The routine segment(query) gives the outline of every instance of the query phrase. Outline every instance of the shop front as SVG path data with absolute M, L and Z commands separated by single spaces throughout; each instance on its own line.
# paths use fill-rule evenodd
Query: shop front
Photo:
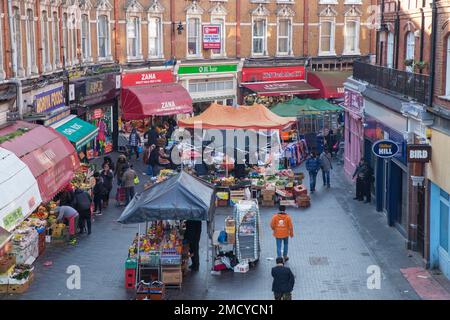
M 329 71 L 327 72 L 308 72 L 307 77 L 307 82 L 312 86 L 320 89 L 320 92 L 312 97 L 315 98 L 330 99 L 338 102 L 344 100 L 345 88 L 344 83 L 346 82 L 348 77 L 352 76 L 352 72 L 338 71 Z
M 278 67 L 243 67 L 240 86 L 241 94 L 244 103 L 250 105 L 254 103 L 259 103 L 269 107 L 281 102 L 288 100 L 295 96 L 303 98 L 311 97 L 311 95 L 316 95 L 321 91 L 306 82 L 305 70 L 305 66 L 282 66 Z
M 401 115 L 376 102 L 365 96 L 364 106 L 365 116 L 364 141 L 364 157 L 374 170 L 375 180 L 374 191 L 377 211 L 382 211 L 386 213 L 389 226 L 395 226 L 406 239 L 408 228 L 408 209 L 409 201 L 408 197 L 409 187 L 409 173 L 406 158 L 406 148 L 407 142 L 404 135 L 407 129 L 407 120 Z M 379 140 L 388 140 L 394 142 L 398 147 L 398 151 L 394 156 L 389 158 L 378 157 L 374 154 L 372 146 Z M 366 90 L 363 95 L 368 91 Z
M 204 64 L 204 62 L 195 64 L 190 62 L 182 63 L 176 71 L 178 82 L 184 86 L 188 91 L 193 101 L 193 109 L 195 114 L 201 113 L 214 102 L 223 105 L 237 105 L 237 99 L 238 67 L 239 61 L 221 62 Z
M 446 131 L 441 128 L 431 128 L 431 140 L 432 150 L 431 161 L 426 168 L 430 191 L 429 206 L 430 223 L 429 227 L 430 231 L 430 258 L 429 256 L 430 267 L 438 269 L 450 280 L 450 248 L 449 244 L 450 232 L 450 172 L 449 168 L 450 150 L 450 132 Z
M 119 73 L 113 72 L 71 80 L 69 86 L 69 94 L 72 110 L 75 110 L 78 117 L 94 126 L 98 129 L 96 137 L 83 146 L 79 153 L 81 159 L 91 159 L 103 156 L 117 149 L 118 141 L 118 104 L 121 81 Z
M 75 149 L 79 152 L 83 149 L 83 147 L 92 142 L 96 138 L 98 134 L 99 128 L 88 122 L 82 120 L 74 115 L 70 115 L 64 119 L 50 126 L 62 134 L 74 145 Z
M 345 87 L 344 96 L 344 110 L 345 115 L 344 138 L 345 145 L 344 156 L 344 169 L 346 174 L 350 177 L 352 176 L 362 156 L 364 138 L 363 115 L 363 106 L 364 100 L 359 90 L 361 89 L 360 85 L 362 84 L 352 79 L 348 79 L 348 81 L 344 83 Z

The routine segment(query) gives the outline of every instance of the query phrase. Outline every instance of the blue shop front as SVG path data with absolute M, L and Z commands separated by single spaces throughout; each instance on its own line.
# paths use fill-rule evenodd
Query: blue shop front
M 405 238 L 407 237 L 408 205 L 408 167 L 406 157 L 406 150 L 407 142 L 403 134 L 407 131 L 407 119 L 400 113 L 395 111 L 388 107 L 365 96 L 364 107 L 365 105 L 364 126 L 364 157 L 374 170 L 375 182 L 372 187 L 372 193 L 374 197 L 377 211 L 384 212 L 387 218 L 387 222 L 389 226 L 396 227 Z M 372 151 L 372 146 L 376 142 L 384 139 L 393 141 L 398 145 L 399 149 L 398 153 L 392 158 L 381 158 L 376 156 Z M 401 105 L 399 101 L 399 109 Z

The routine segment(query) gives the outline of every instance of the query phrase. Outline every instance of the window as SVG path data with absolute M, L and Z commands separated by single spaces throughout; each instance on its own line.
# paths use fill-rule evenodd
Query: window
M 53 34 L 53 61 L 55 65 L 56 66 L 60 65 L 60 45 L 59 40 L 60 42 L 59 35 L 59 24 L 58 13 L 53 11 L 52 36 Z
M 280 19 L 278 22 L 278 48 L 277 50 L 278 54 L 283 55 L 287 55 L 291 54 L 292 49 L 291 48 L 291 20 L 289 19 Z
M 197 57 L 201 55 L 200 50 L 200 26 L 201 28 L 200 19 L 198 18 L 189 18 L 188 21 L 188 31 L 187 29 L 188 37 L 188 55 L 191 56 L 197 56 Z
M 449 252 L 449 220 L 450 208 L 448 204 L 448 202 L 441 198 L 440 205 L 440 228 L 439 239 L 440 247 L 446 251 L 447 252 Z
M 70 24 L 71 44 L 71 59 L 73 64 L 74 64 L 78 61 L 77 54 L 78 43 L 77 36 L 76 21 L 75 14 L 71 14 L 70 19 Z
M 345 47 L 344 51 L 347 53 L 356 53 L 359 51 L 358 44 L 358 40 L 359 30 L 358 21 L 352 20 L 348 20 L 350 21 L 346 21 L 345 30 Z
M 48 16 L 47 11 L 42 11 L 41 36 L 42 34 L 42 64 L 46 71 L 50 69 L 50 60 L 49 45 L 48 24 Z
M 0 79 L 4 79 L 5 77 L 4 67 L 3 60 L 3 37 L 0 37 Z M 0 22 L 0 34 L 2 34 L 2 25 Z
M 26 29 L 27 29 L 26 33 L 27 39 L 27 60 L 28 74 L 35 73 L 36 73 L 36 61 L 35 38 L 34 33 L 35 35 L 34 26 L 34 15 L 32 10 L 28 8 L 27 12 Z
M 388 34 L 387 41 L 387 67 L 389 68 L 393 68 L 394 54 L 394 36 L 393 32 L 389 32 Z
M 415 37 L 413 32 L 408 32 L 406 39 L 406 51 L 405 60 L 414 60 L 415 56 Z M 406 71 L 409 72 L 413 72 L 413 66 L 406 66 Z
M 63 37 L 63 60 L 64 64 L 67 64 L 68 54 L 68 24 L 67 13 L 64 13 L 63 16 L 63 23 L 62 27 Z
M 128 53 L 128 57 L 131 58 L 138 58 L 140 54 L 140 31 L 139 33 L 140 27 L 139 18 L 137 17 L 132 17 L 128 19 L 127 26 L 127 35 Z
M 90 40 L 89 42 L 90 34 L 89 17 L 86 13 L 81 16 L 81 42 L 82 60 L 85 61 L 89 60 L 90 56 L 91 56 L 90 45 Z
M 17 49 L 16 56 L 17 69 L 13 71 L 15 71 L 18 76 L 19 74 L 21 69 L 23 69 L 22 55 L 22 45 L 21 32 L 21 28 L 20 13 L 19 8 L 15 7 L 13 9 L 14 24 L 13 22 L 13 34 L 15 35 L 16 49 Z
M 149 56 L 152 57 L 156 57 L 158 58 L 163 56 L 162 43 L 162 23 L 161 18 L 157 17 L 150 17 L 149 20 Z
M 450 96 L 450 36 L 447 37 L 446 57 L 446 73 L 445 84 L 446 82 L 445 89 L 445 94 L 446 96 Z
M 255 55 L 264 55 L 266 50 L 266 20 L 264 19 L 255 19 L 253 22 L 253 35 L 252 33 L 253 40 L 252 53 Z
M 109 55 L 109 28 L 108 17 L 104 15 L 102 15 L 98 17 L 98 54 L 100 58 L 107 58 Z
M 322 21 L 320 25 L 320 54 L 334 54 L 334 23 L 333 21 L 325 20 L 327 21 Z
M 212 49 L 212 56 L 215 57 L 222 57 L 226 55 L 225 52 L 225 18 L 221 18 L 217 17 L 218 18 L 214 18 L 211 20 L 211 24 L 220 26 L 220 37 L 221 41 L 220 45 L 220 49 Z

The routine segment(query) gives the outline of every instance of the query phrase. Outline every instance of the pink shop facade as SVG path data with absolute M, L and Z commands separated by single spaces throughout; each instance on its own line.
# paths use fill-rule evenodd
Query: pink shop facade
M 347 175 L 351 178 L 363 154 L 364 140 L 363 111 L 363 106 L 364 100 L 361 93 L 365 88 L 364 84 L 363 84 L 350 78 L 344 83 L 344 98 L 345 120 L 345 134 L 344 169 Z

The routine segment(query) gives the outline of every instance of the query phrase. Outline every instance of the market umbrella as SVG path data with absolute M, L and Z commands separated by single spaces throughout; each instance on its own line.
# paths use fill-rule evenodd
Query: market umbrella
M 305 99 L 304 102 L 305 105 L 312 107 L 317 110 L 321 112 L 338 112 L 344 110 L 341 106 L 329 103 L 329 102 L 323 99 Z
M 126 208 L 118 220 L 119 223 L 127 224 L 140 223 L 158 220 L 211 220 L 210 214 L 212 205 L 214 198 L 214 191 L 213 187 L 183 171 L 182 172 L 150 187 L 150 188 L 136 195 Z
M 320 111 L 309 103 L 308 105 L 306 100 L 297 98 L 292 99 L 292 100 L 275 105 L 271 110 L 271 111 L 279 116 L 284 117 L 295 117 L 301 113 L 319 113 Z

